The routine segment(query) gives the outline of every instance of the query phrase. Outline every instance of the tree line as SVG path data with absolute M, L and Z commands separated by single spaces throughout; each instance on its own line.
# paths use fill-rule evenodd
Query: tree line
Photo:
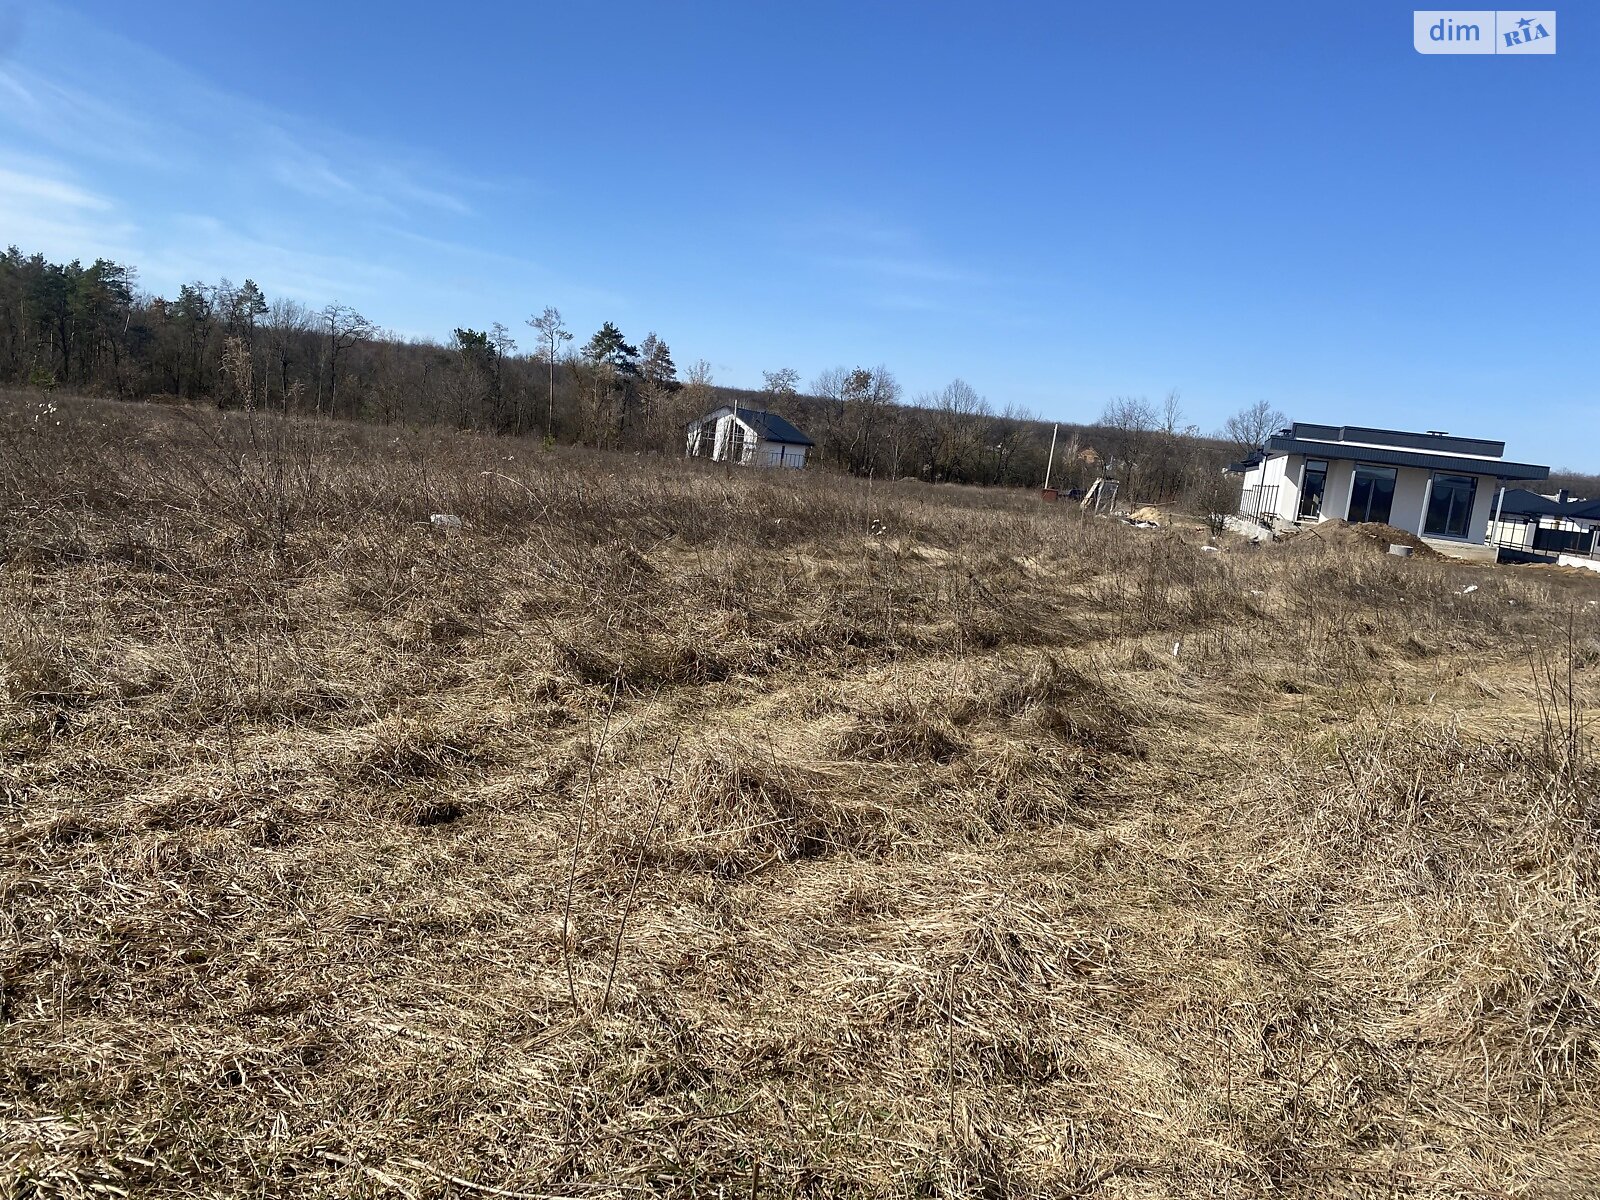
M 1225 430 L 1207 438 L 1185 419 L 1177 392 L 1155 404 L 1141 397 L 1116 397 L 1094 421 L 1053 427 L 1022 407 L 993 405 L 959 378 L 938 391 L 908 397 L 886 366 L 842 366 L 824 370 L 808 383 L 787 366 L 765 372 L 760 389 L 719 387 L 704 359 L 680 370 L 666 341 L 653 330 L 635 344 L 611 321 L 581 342 L 552 305 L 514 329 L 496 321 L 486 329 L 456 328 L 447 342 L 399 338 L 343 303 L 313 308 L 291 298 L 269 298 L 253 280 L 185 283 L 172 298 L 143 293 L 133 267 L 109 261 L 56 263 L 11 247 L 0 260 L 0 384 L 69 389 L 143 400 L 155 398 L 383 423 L 445 423 L 470 429 L 614 449 L 682 454 L 687 422 L 722 403 L 767 408 L 789 418 L 816 441 L 819 460 L 853 474 L 983 485 L 1036 486 L 1043 483 L 1054 436 L 1053 486 L 1082 487 L 1107 470 L 1117 473 L 1125 496 L 1163 502 L 1216 491 L 1221 466 L 1283 423 L 1283 416 L 1263 403 L 1239 413 Z

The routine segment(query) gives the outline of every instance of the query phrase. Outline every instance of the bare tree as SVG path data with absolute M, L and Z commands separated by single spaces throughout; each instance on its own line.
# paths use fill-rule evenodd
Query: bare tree
M 557 308 L 548 305 L 542 313 L 527 320 L 527 324 L 536 330 L 540 336 L 547 362 L 549 386 L 545 432 L 547 437 L 554 437 L 553 419 L 555 396 L 555 375 L 558 356 L 562 343 L 571 341 L 574 335 L 565 328 L 561 314 Z
M 711 364 L 704 359 L 699 359 L 688 368 L 682 386 L 676 394 L 679 415 L 686 417 L 678 429 L 687 453 L 686 427 L 690 418 L 703 415 L 710 410 L 716 397 Z
M 571 360 L 569 369 L 576 386 L 578 429 L 578 442 L 591 444 L 598 448 L 612 441 L 619 430 L 619 373 L 617 367 L 607 359 L 582 353 Z
M 1131 497 L 1135 478 L 1148 454 L 1152 436 L 1159 427 L 1161 418 L 1147 399 L 1143 397 L 1120 396 L 1113 399 L 1104 408 L 1099 423 L 1105 434 L 1109 452 L 1107 465 L 1122 482 L 1126 494 Z
M 267 320 L 267 337 L 270 365 L 276 367 L 280 386 L 280 401 L 287 410 L 290 391 L 289 373 L 301 344 L 307 340 L 312 327 L 312 315 L 305 305 L 291 299 L 279 299 L 272 303 Z
M 1033 474 L 1031 470 L 1024 472 L 1017 472 L 1017 460 L 1029 442 L 1031 429 L 1040 422 L 1038 416 L 1022 404 L 1008 403 L 991 423 L 991 436 L 985 441 L 994 445 L 996 456 L 996 482 L 1016 482 L 1019 474 L 1025 476 Z
M 487 344 L 491 352 L 491 368 L 492 380 L 491 391 L 492 421 L 497 433 L 510 427 L 521 431 L 522 417 L 520 398 L 514 407 L 514 419 L 507 419 L 508 403 L 505 390 L 505 360 L 516 350 L 516 342 L 510 335 L 509 329 L 499 322 L 494 322 L 489 332 Z
M 763 371 L 763 386 L 761 390 L 773 401 L 781 402 L 797 396 L 800 374 L 792 368 L 781 368 L 775 371 Z
M 1229 515 L 1238 512 L 1241 488 L 1238 477 L 1229 475 L 1213 466 L 1204 471 L 1192 493 L 1194 513 L 1205 521 L 1213 536 L 1220 535 L 1226 526 Z
M 1169 499 L 1183 492 L 1191 475 L 1195 460 L 1197 426 L 1186 422 L 1178 390 L 1171 390 L 1165 398 L 1161 410 L 1159 427 L 1151 441 L 1150 461 L 1145 472 L 1146 487 L 1152 491 L 1151 499 Z
M 1261 447 L 1270 436 L 1288 424 L 1288 417 L 1264 400 L 1259 400 L 1253 404 L 1230 416 L 1224 424 L 1223 433 L 1227 439 L 1237 444 L 1244 453 Z
M 957 481 L 973 481 L 981 477 L 984 455 L 982 451 L 983 427 L 990 413 L 988 403 L 965 380 L 955 379 L 935 396 L 928 398 L 933 414 L 933 432 L 929 466 L 933 478 Z
M 216 390 L 216 404 L 218 408 L 225 408 L 235 404 L 248 410 L 254 407 L 254 376 L 253 359 L 248 341 L 242 335 L 228 335 L 224 341 L 220 364 L 220 372 L 223 382 Z
M 328 411 L 330 415 L 336 414 L 339 377 L 339 365 L 341 356 L 358 342 L 370 337 L 374 331 L 373 325 L 363 316 L 348 306 L 331 302 L 320 313 L 326 332 L 326 348 L 328 392 Z M 322 411 L 322 381 L 319 377 L 319 387 L 317 409 L 319 416 Z
M 887 423 L 890 407 L 899 403 L 901 387 L 885 366 L 874 368 L 833 368 L 823 371 L 813 383 L 813 393 L 827 401 L 824 441 L 840 464 L 853 473 L 863 474 L 882 465 L 878 460 L 879 444 Z

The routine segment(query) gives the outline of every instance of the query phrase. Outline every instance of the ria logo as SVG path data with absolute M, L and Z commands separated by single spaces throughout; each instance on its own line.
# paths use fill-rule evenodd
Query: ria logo
M 1414 15 L 1414 47 L 1421 54 L 1554 54 L 1556 50 L 1556 12 L 1552 10 L 1415 10 Z
M 1550 38 L 1552 53 L 1554 46 L 1553 37 L 1548 31 L 1545 25 L 1533 17 L 1523 15 L 1516 23 L 1516 27 L 1501 34 L 1505 47 L 1528 46 L 1534 41 Z M 1550 13 L 1552 25 L 1554 14 Z

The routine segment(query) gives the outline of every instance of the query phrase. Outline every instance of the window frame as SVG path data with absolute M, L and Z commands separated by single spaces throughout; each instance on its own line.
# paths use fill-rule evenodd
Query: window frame
M 1326 496 L 1327 482 L 1331 460 L 1303 458 L 1299 484 L 1299 494 L 1296 506 L 1296 521 L 1323 519 L 1323 502 Z M 1306 480 L 1312 473 L 1319 473 L 1322 478 L 1322 486 L 1317 496 L 1317 512 L 1308 514 L 1305 509 L 1307 495 Z M 1313 469 L 1313 464 L 1320 464 L 1320 468 Z
M 1472 513 L 1476 506 L 1479 477 L 1467 472 L 1434 470 L 1430 475 L 1427 500 L 1422 516 L 1422 536 L 1467 542 L 1471 540 Z M 1435 496 L 1439 494 L 1439 483 L 1441 478 L 1453 480 L 1466 480 L 1470 484 L 1467 494 L 1464 531 L 1459 534 L 1442 531 L 1433 531 L 1428 528 Z
M 1352 467 L 1350 487 L 1346 508 L 1346 521 L 1353 523 L 1368 523 L 1372 521 L 1371 512 L 1371 499 L 1369 494 L 1366 514 L 1357 521 L 1353 516 L 1353 507 L 1356 493 L 1357 477 L 1362 470 L 1380 473 L 1387 472 L 1391 484 L 1388 510 L 1383 521 L 1378 523 L 1392 524 L 1394 498 L 1398 492 L 1398 469 L 1396 465 L 1356 461 Z

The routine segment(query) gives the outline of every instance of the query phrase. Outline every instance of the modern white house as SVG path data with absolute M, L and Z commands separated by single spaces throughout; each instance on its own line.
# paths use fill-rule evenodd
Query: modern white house
M 1297 422 L 1269 437 L 1258 451 L 1229 469 L 1244 476 L 1239 514 L 1271 524 L 1307 524 L 1329 519 L 1383 523 L 1441 543 L 1483 544 L 1496 509 L 1508 485 L 1548 478 L 1549 467 L 1505 460 L 1503 442 L 1434 432 L 1419 433 L 1352 426 L 1334 426 Z
M 786 419 L 773 413 L 742 407 L 722 406 L 688 423 L 686 455 L 746 465 L 793 468 L 804 468 L 814 442 Z

